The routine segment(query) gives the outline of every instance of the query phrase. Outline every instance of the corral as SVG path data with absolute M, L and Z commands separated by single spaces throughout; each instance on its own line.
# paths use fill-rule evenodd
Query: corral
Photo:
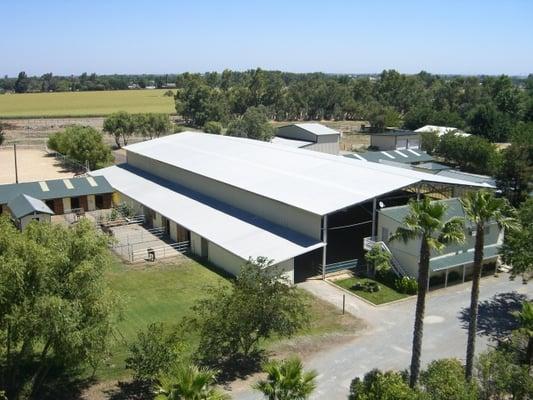
M 71 178 L 76 174 L 73 171 L 66 169 L 62 163 L 51 154 L 47 153 L 42 146 L 17 146 L 17 153 L 18 182 L 27 182 L 50 179 Z M 15 164 L 14 152 L 12 146 L 0 147 L 0 184 L 16 183 Z

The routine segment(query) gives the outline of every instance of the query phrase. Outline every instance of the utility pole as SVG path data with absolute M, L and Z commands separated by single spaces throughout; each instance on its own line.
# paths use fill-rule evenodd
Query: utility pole
M 16 181 L 17 185 L 19 183 L 18 178 L 18 173 L 17 158 L 16 143 L 12 146 L 14 146 L 14 157 L 15 173 Z

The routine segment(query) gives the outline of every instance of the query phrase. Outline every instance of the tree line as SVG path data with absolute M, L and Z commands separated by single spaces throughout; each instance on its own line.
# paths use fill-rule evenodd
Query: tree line
M 514 127 L 519 121 L 533 121 L 533 74 L 524 79 L 513 79 L 507 76 L 491 77 L 438 76 L 424 72 L 414 75 L 401 74 L 393 70 L 384 71 L 375 77 L 353 77 L 348 75 L 308 74 L 294 74 L 257 69 L 244 72 L 226 70 L 221 73 L 192 74 L 186 73 L 177 76 L 176 112 L 185 118 L 187 122 L 200 127 L 210 121 L 216 121 L 226 125 L 242 116 L 249 107 L 264 106 L 270 120 L 368 120 L 373 128 L 380 129 L 386 126 L 400 126 L 410 130 L 428 124 L 453 126 L 487 138 L 491 141 L 502 142 L 507 140 Z
M 163 88 L 170 84 L 175 83 L 176 75 L 155 75 L 151 74 L 135 75 L 124 75 L 120 74 L 108 75 L 102 75 L 83 73 L 78 76 L 57 76 L 50 73 L 46 73 L 40 76 L 28 76 L 25 71 L 21 71 L 16 78 L 5 76 L 0 79 L 0 93 L 13 91 L 19 93 L 56 92 L 84 91 L 125 90 L 132 86 L 143 89 L 149 86 L 153 86 L 157 88 Z

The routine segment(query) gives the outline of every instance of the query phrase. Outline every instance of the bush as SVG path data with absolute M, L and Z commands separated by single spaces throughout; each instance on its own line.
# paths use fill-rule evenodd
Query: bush
M 477 386 L 473 383 L 468 383 L 465 379 L 464 372 L 464 368 L 461 362 L 456 359 L 443 359 L 433 361 L 428 365 L 426 370 L 421 373 L 420 381 L 426 392 L 431 400 L 475 400 L 478 398 L 477 393 Z
M 180 125 L 174 125 L 173 128 L 173 133 L 180 133 L 185 131 L 187 129 Z
M 179 340 L 177 332 L 175 328 L 166 331 L 164 325 L 160 323 L 153 323 L 148 326 L 146 330 L 138 333 L 136 341 L 129 345 L 129 356 L 126 360 L 126 368 L 131 369 L 135 380 L 142 381 L 152 381 L 161 373 L 167 371 L 171 366 L 175 364 L 180 357 L 182 346 Z
M 356 378 L 351 382 L 348 400 L 412 400 L 420 398 L 419 393 L 415 390 L 410 388 L 401 373 L 392 371 L 382 372 L 376 369 L 367 373 L 362 380 L 360 378 Z
M 397 278 L 396 274 L 391 270 L 393 269 L 384 269 L 376 271 L 375 278 L 377 281 L 392 288 L 396 287 L 395 286 L 395 282 Z
M 227 362 L 241 366 L 258 360 L 261 353 L 260 344 L 270 337 L 290 337 L 309 323 L 309 313 L 307 303 L 296 287 L 289 285 L 281 270 L 273 266 L 270 260 L 260 257 L 245 264 L 230 287 L 222 286 L 210 289 L 210 296 L 197 302 L 192 309 L 194 316 L 187 320 L 188 326 L 197 331 L 199 336 L 198 358 L 205 363 L 217 366 L 223 365 Z
M 366 282 L 362 283 L 363 282 L 358 282 L 354 284 L 351 288 L 353 290 L 358 290 L 367 292 L 372 293 L 377 292 L 381 289 L 377 282 L 369 281 Z
M 223 128 L 221 123 L 220 122 L 212 121 L 207 121 L 203 128 L 205 133 L 220 134 L 221 134 Z
M 394 287 L 398 292 L 411 295 L 416 294 L 418 290 L 418 284 L 416 279 L 404 276 L 404 277 L 397 279 L 396 279 Z

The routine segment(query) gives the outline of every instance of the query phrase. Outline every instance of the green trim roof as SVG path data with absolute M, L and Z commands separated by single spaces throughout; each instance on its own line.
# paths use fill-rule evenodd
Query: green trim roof
M 473 263 L 474 259 L 474 252 L 470 251 L 443 257 L 436 259 L 430 260 L 430 269 L 432 272 L 436 272 L 467 264 Z M 484 261 L 489 259 L 494 258 L 499 255 L 499 247 L 495 246 L 485 247 L 483 257 Z
M 78 177 L 63 179 L 47 180 L 14 184 L 0 185 L 0 204 L 6 204 L 12 199 L 22 194 L 26 194 L 36 199 L 45 200 L 60 198 L 102 194 L 115 192 L 105 178 L 101 176 L 94 177 Z
M 416 168 L 435 171 L 447 170 L 451 169 L 451 167 L 440 163 L 434 162 L 425 162 L 415 166 Z
M 10 200 L 7 205 L 11 213 L 15 218 L 19 219 L 30 214 L 36 213 L 53 215 L 54 213 L 43 201 L 32 197 L 25 194 L 21 194 L 16 197 Z
M 452 217 L 465 217 L 465 213 L 462 204 L 458 198 L 450 198 L 452 199 L 437 200 L 444 203 L 447 205 L 447 209 L 445 213 L 444 218 L 446 220 Z M 379 209 L 379 213 L 388 217 L 398 222 L 403 223 L 404 219 L 409 213 L 409 205 L 401 205 L 403 206 L 387 207 L 380 210 Z

